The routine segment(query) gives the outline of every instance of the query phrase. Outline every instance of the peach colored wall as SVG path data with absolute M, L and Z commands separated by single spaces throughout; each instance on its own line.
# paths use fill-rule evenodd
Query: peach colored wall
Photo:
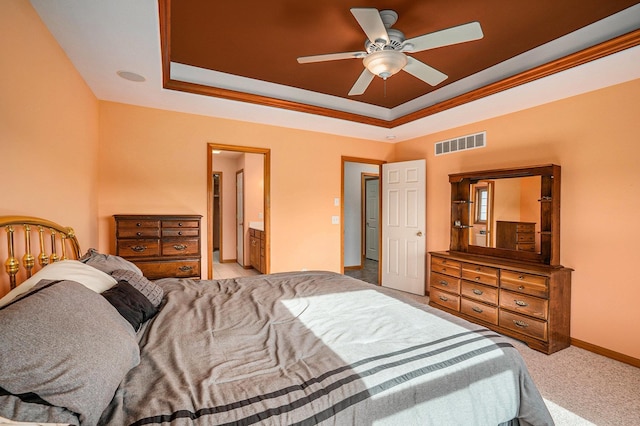
M 113 213 L 192 213 L 206 215 L 207 203 L 207 180 L 206 163 L 207 143 L 271 148 L 271 272 L 308 269 L 340 270 L 340 226 L 331 224 L 331 215 L 340 215 L 340 206 L 334 206 L 333 200 L 341 194 L 341 155 L 386 160 L 393 160 L 394 145 L 317 133 L 160 110 L 100 101 L 100 128 L 99 219 L 100 250 L 113 250 Z M 207 223 L 203 220 L 203 235 L 208 235 Z M 202 266 L 206 276 L 206 255 Z M 203 254 L 207 245 L 203 242 Z
M 574 268 L 572 291 L 571 334 L 574 338 L 640 359 L 640 340 L 633 331 L 640 320 L 640 310 L 635 302 L 640 299 L 640 281 L 633 272 L 638 260 L 637 246 L 640 240 L 640 229 L 635 220 L 640 207 L 638 184 L 640 180 L 640 147 L 638 136 L 640 132 L 640 79 L 496 118 L 456 128 L 397 144 L 397 159 L 427 158 L 427 250 L 448 250 L 449 242 L 449 173 L 550 163 L 562 165 L 561 261 L 564 266 Z M 434 157 L 433 146 L 435 142 L 480 131 L 487 131 L 487 148 Z
M 27 0 L 0 1 L 0 50 L 4 59 L 0 72 L 0 181 L 3 187 L 3 201 L 0 207 L 0 215 L 22 215 L 43 217 L 74 228 L 83 251 L 97 244 L 97 198 L 98 102 L 94 96 Z M 4 273 L 0 275 L 0 296 L 8 291 Z

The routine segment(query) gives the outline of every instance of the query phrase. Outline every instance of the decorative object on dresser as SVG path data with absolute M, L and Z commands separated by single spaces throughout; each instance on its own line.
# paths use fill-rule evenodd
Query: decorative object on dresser
M 532 348 L 549 354 L 568 347 L 570 343 L 571 269 L 560 266 L 560 166 L 554 165 L 539 166 L 463 173 L 448 175 L 451 186 L 451 236 L 449 252 L 431 252 L 430 295 L 429 304 L 527 343 Z M 524 179 L 538 178 L 539 192 L 535 194 L 536 200 L 519 199 L 517 204 L 522 206 L 538 204 L 540 212 L 518 211 L 524 218 L 537 217 L 536 221 L 521 221 L 519 217 L 500 217 L 501 212 L 514 210 L 498 204 L 490 216 L 495 223 L 496 234 L 494 242 L 487 241 L 487 246 L 472 245 L 470 220 L 473 213 L 472 187 L 479 182 L 495 182 L 495 196 L 500 189 L 499 181 L 508 179 L 511 187 L 524 185 Z M 536 241 L 535 226 L 540 223 L 539 241 Z
M 116 254 L 136 264 L 147 278 L 156 279 L 172 277 L 181 278 L 200 278 L 201 268 L 201 253 L 200 246 L 201 242 L 200 223 L 202 215 L 114 215 L 116 227 Z
M 252 267 L 261 273 L 265 273 L 265 243 L 266 243 L 263 230 L 256 229 L 254 228 L 250 228 L 250 263 Z

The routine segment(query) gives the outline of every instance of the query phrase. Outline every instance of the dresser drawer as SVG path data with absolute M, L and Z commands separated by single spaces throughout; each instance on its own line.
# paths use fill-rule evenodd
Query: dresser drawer
M 124 257 L 137 257 L 160 256 L 160 249 L 159 240 L 117 240 L 117 255 Z
M 460 303 L 461 304 L 460 311 L 465 314 L 469 315 L 492 324 L 498 324 L 498 308 L 495 306 L 490 306 L 473 300 L 467 299 L 463 297 Z
M 197 239 L 179 239 L 181 240 L 167 241 L 162 241 L 162 256 L 181 256 L 198 255 L 200 252 L 200 241 Z
M 463 279 L 497 287 L 498 285 L 498 269 L 481 265 L 468 263 L 462 263 L 461 267 L 462 269 L 461 275 Z
M 117 234 L 118 238 L 160 238 L 160 229 L 157 227 L 144 227 L 136 228 L 128 227 L 124 228 L 119 226 Z
M 148 262 L 144 261 L 133 262 L 142 270 L 144 276 L 151 280 L 167 277 L 186 278 L 200 276 L 200 260 L 194 260 L 159 261 Z
M 465 281 L 462 281 L 461 286 L 461 295 L 475 300 L 494 305 L 498 305 L 498 289 L 494 287 L 479 284 Z
M 533 337 L 540 340 L 547 341 L 547 334 L 548 326 L 547 322 L 538 320 L 521 315 L 516 314 L 505 310 L 500 310 L 499 315 L 499 326 Z
M 199 237 L 199 229 L 195 228 L 162 228 L 162 237 Z
M 460 307 L 460 297 L 456 295 L 442 291 L 435 288 L 430 289 L 429 300 L 432 302 L 455 311 L 459 311 Z
M 518 233 L 516 239 L 518 243 L 527 243 L 534 242 L 535 240 L 535 235 L 532 233 Z
M 460 277 L 461 263 L 456 261 L 451 260 L 438 257 L 431 257 L 431 271 L 451 276 Z
M 199 228 L 199 221 L 193 220 L 163 220 L 162 223 L 162 227 L 165 228 Z
M 544 276 L 535 275 L 506 270 L 502 270 L 500 278 L 500 286 L 501 288 L 528 294 L 541 297 L 548 297 L 548 278 Z
M 535 231 L 535 224 L 530 224 L 518 223 L 516 226 L 516 232 L 521 233 L 519 232 L 528 233 L 534 233 Z
M 522 251 L 531 251 L 531 252 L 535 251 L 535 243 L 518 243 L 516 249 Z
M 460 279 L 445 275 L 440 274 L 435 272 L 431 272 L 430 277 L 430 286 L 433 288 L 438 288 L 450 292 L 458 294 L 460 293 Z
M 118 228 L 160 228 L 160 220 L 147 220 L 143 219 L 139 220 L 133 219 L 123 219 L 118 221 Z
M 542 319 L 546 320 L 548 317 L 548 300 L 534 297 L 523 294 L 501 290 L 500 293 L 500 307 L 506 309 Z

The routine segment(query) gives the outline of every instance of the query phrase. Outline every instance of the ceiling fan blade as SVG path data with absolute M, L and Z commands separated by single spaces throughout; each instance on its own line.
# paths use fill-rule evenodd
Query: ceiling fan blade
M 374 8 L 351 8 L 352 13 L 367 36 L 372 43 L 377 43 L 383 40 L 385 44 L 389 42 L 389 37 L 386 29 L 378 10 Z
M 347 95 L 351 96 L 356 95 L 360 95 L 364 93 L 374 78 L 376 76 L 366 68 L 365 68 Z
M 473 22 L 465 24 L 405 40 L 402 51 L 417 52 L 450 45 L 465 42 L 481 39 L 484 35 L 479 22 Z
M 436 86 L 443 81 L 449 77 L 447 75 L 428 65 L 411 57 L 407 56 L 408 61 L 403 70 L 417 78 L 423 81 L 432 86 Z
M 362 58 L 366 56 L 366 52 L 360 51 L 358 52 L 347 52 L 307 56 L 297 58 L 298 63 L 308 63 L 328 61 L 358 58 Z

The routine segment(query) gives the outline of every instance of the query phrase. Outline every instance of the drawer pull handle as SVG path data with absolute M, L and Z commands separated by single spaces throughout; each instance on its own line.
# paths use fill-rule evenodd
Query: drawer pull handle
M 141 236 L 143 234 L 140 232 L 136 232 L 137 237 L 138 236 Z
M 179 227 L 182 227 L 183 225 L 180 221 L 178 224 Z
M 137 227 L 139 227 L 143 225 L 139 222 L 137 223 L 136 224 Z
M 525 301 L 519 300 L 514 300 L 515 304 L 519 306 L 524 307 L 528 306 L 528 305 Z
M 524 280 L 526 278 L 522 275 L 521 275 L 517 278 L 520 280 Z
M 183 235 L 182 231 L 178 231 L 178 235 L 181 236 Z
M 473 309 L 472 310 L 477 313 L 481 313 L 484 311 L 480 308 L 475 306 L 471 308 Z
M 480 272 L 481 270 L 480 266 L 479 268 L 478 266 L 475 270 L 476 272 Z
M 180 244 L 176 244 L 172 246 L 175 250 L 182 251 L 186 249 L 187 247 L 186 245 Z
M 524 328 L 528 327 L 528 324 L 526 322 L 518 320 L 513 320 L 514 324 L 518 327 Z
M 483 293 L 483 291 L 476 289 L 474 289 L 472 290 L 474 294 L 478 295 L 482 295 Z
M 444 286 L 448 286 L 448 282 L 443 280 L 439 281 L 439 285 L 440 284 Z
M 183 272 L 191 271 L 193 268 L 193 267 L 185 265 L 182 266 L 178 268 L 178 269 Z
M 521 286 L 518 287 L 519 290 L 524 290 L 525 287 L 521 285 Z
M 480 276 L 476 276 L 478 277 L 475 277 L 475 281 L 480 281 L 481 277 Z
M 443 296 L 439 296 L 439 299 L 446 302 L 447 301 L 449 300 L 447 297 Z
M 145 246 L 135 245 L 137 246 L 133 246 L 129 247 L 132 248 L 130 249 L 136 252 L 142 252 L 146 250 L 148 248 Z

